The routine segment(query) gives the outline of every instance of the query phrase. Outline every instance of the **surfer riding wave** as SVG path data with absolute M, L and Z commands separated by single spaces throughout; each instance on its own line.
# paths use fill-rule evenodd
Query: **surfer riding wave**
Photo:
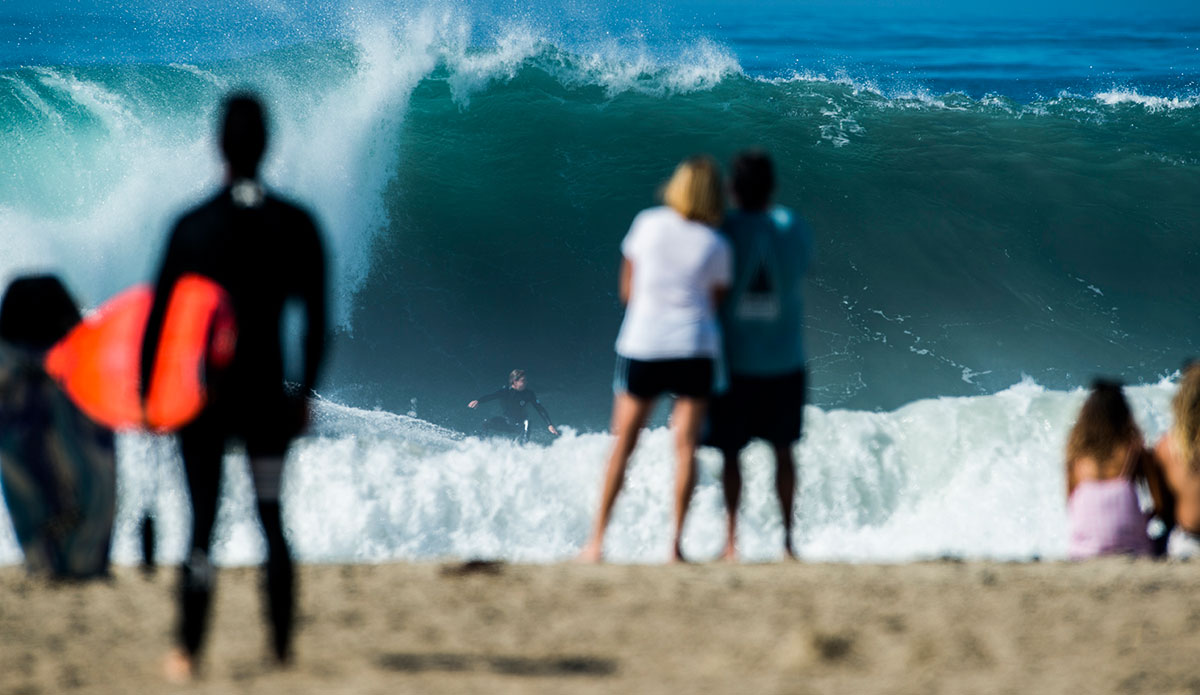
M 556 437 L 560 434 L 546 410 L 532 390 L 528 389 L 525 370 L 515 369 L 509 374 L 509 384 L 496 391 L 469 402 L 468 407 L 474 409 L 483 403 L 498 400 L 504 414 L 484 420 L 483 429 L 484 434 L 510 437 L 526 443 L 530 436 L 528 415 L 526 409 L 531 406 L 535 409 L 547 425 L 547 430 Z

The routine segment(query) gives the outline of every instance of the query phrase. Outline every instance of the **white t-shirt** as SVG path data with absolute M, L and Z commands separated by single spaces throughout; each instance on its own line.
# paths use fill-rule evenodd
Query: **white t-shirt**
M 683 218 L 670 207 L 655 207 L 637 214 L 621 246 L 622 253 L 632 266 L 632 282 L 629 302 L 616 343 L 616 353 L 632 359 L 653 360 L 717 356 L 720 342 L 713 298 L 714 289 L 730 286 L 732 270 L 731 250 L 728 242 L 709 226 Z

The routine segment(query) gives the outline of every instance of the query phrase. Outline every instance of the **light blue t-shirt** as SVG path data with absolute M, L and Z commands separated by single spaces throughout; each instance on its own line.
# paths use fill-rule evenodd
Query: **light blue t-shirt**
M 766 211 L 751 213 L 735 210 L 726 215 L 721 231 L 730 242 L 733 251 L 734 275 L 729 293 L 720 310 L 727 366 L 731 373 L 755 376 L 770 376 L 794 372 L 804 367 L 803 328 L 803 282 L 813 255 L 813 235 L 807 224 L 787 208 L 775 206 Z

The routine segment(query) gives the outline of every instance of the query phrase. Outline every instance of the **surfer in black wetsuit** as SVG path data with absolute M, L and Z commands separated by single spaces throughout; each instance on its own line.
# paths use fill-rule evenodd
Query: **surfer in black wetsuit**
M 220 484 L 222 459 L 229 441 L 242 441 L 250 461 L 259 514 L 267 541 L 266 581 L 276 656 L 281 663 L 289 659 L 294 607 L 294 572 L 280 514 L 279 484 L 289 443 L 308 423 L 308 397 L 317 379 L 325 348 L 327 330 L 325 257 L 320 234 L 307 212 L 266 192 L 258 180 L 258 167 L 267 142 L 263 109 L 254 96 L 234 95 L 225 102 L 221 146 L 227 166 L 226 186 L 206 202 L 187 212 L 175 225 L 158 276 L 142 354 L 141 386 L 143 399 L 147 394 L 168 299 L 175 282 L 186 273 L 198 273 L 215 281 L 229 293 L 238 328 L 236 350 L 230 365 L 219 374 L 208 374 L 208 402 L 199 417 L 180 431 L 179 441 L 193 508 L 193 538 L 181 572 L 179 646 L 167 660 L 167 676 L 173 680 L 190 679 L 206 627 L 214 576 L 209 552 Z M 285 384 L 281 326 L 283 311 L 295 301 L 304 317 L 303 372 L 289 377 L 298 383 Z
M 486 432 L 517 438 L 524 442 L 529 440 L 529 420 L 526 410 L 526 406 L 532 406 L 544 420 L 551 435 L 559 436 L 559 432 L 534 392 L 526 387 L 525 370 L 515 369 L 510 374 L 509 385 L 492 393 L 471 401 L 467 406 L 473 409 L 484 403 L 494 400 L 499 400 L 504 414 L 484 421 L 484 428 Z

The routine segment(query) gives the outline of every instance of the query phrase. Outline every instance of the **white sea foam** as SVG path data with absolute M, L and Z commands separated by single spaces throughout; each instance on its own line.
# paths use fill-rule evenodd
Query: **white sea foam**
M 185 63 L 171 63 L 169 67 L 182 71 L 199 78 L 222 90 L 226 90 L 230 88 L 229 81 L 223 77 L 212 72 L 191 64 Z
M 1175 111 L 1200 107 L 1200 95 L 1166 96 L 1144 95 L 1134 89 L 1115 88 L 1087 96 L 1064 90 L 1053 97 L 1023 104 L 1003 95 L 987 94 L 977 99 L 962 93 L 939 94 L 922 85 L 893 85 L 885 89 L 875 80 L 865 76 L 853 76 L 843 73 L 832 75 L 810 71 L 794 71 L 788 76 L 756 76 L 755 81 L 778 86 L 798 84 L 827 85 L 846 88 L 852 96 L 879 97 L 874 103 L 878 108 L 923 109 L 942 111 L 966 111 L 981 107 L 1016 115 L 1046 115 L 1052 113 L 1073 113 L 1089 120 L 1099 115 L 1095 105 L 1114 106 L 1131 104 L 1143 106 L 1149 112 Z
M 1140 105 L 1153 112 L 1195 108 L 1200 107 L 1200 95 L 1168 97 L 1141 95 L 1137 90 L 1118 89 L 1095 93 L 1094 100 L 1105 105 L 1114 106 L 1124 104 L 1135 104 Z
M 798 551 L 809 560 L 901 561 L 947 555 L 993 559 L 1062 558 L 1066 542 L 1062 453 L 1068 431 L 1086 393 L 1049 391 L 1028 380 L 990 396 L 921 400 L 890 412 L 806 409 L 805 436 L 797 450 L 801 483 L 795 513 Z M 489 558 L 540 563 L 568 559 L 581 548 L 594 515 L 609 435 L 568 432 L 547 447 L 462 436 L 411 417 L 320 403 L 314 432 L 299 442 L 290 459 L 284 486 L 287 528 L 300 559 L 309 562 Z M 137 523 L 148 508 L 157 514 L 163 560 L 176 562 L 183 553 L 186 502 L 180 469 L 168 440 L 125 435 L 119 445 L 119 498 L 114 559 L 129 564 L 138 561 Z M 668 557 L 673 469 L 670 432 L 660 428 L 647 431 L 634 457 L 611 526 L 607 552 L 616 561 L 656 563 Z M 739 544 L 747 559 L 777 558 L 783 535 L 773 485 L 774 468 L 767 446 L 755 443 L 743 455 L 745 483 Z M 230 455 L 215 539 L 216 558 L 226 564 L 254 563 L 265 548 L 252 513 L 250 480 L 242 458 Z M 701 453 L 699 484 L 685 532 L 684 551 L 696 559 L 713 558 L 719 550 L 724 526 L 718 457 L 706 449 Z M 1126 389 L 1137 419 L 1150 442 L 1168 427 L 1172 380 Z M 20 561 L 8 522 L 0 518 L 0 564 Z
M 310 205 L 323 225 L 333 261 L 333 286 L 340 289 L 334 309 L 337 320 L 347 321 L 352 295 L 368 272 L 373 236 L 387 224 L 381 192 L 395 170 L 398 156 L 395 140 L 412 88 L 438 64 L 431 46 L 438 36 L 418 19 L 399 28 L 368 27 L 356 36 L 356 67 L 348 81 L 318 80 L 298 86 L 285 70 L 262 69 L 248 77 L 234 67 L 200 69 L 186 65 L 174 65 L 181 80 L 195 79 L 210 99 L 191 110 L 157 109 L 172 98 L 151 80 L 122 82 L 119 87 L 103 84 L 93 71 L 38 68 L 33 87 L 9 76 L 25 103 L 42 114 L 16 126 L 27 128 L 13 157 L 22 163 L 25 189 L 0 189 L 0 243 L 7 251 L 0 260 L 0 281 L 6 283 L 20 272 L 58 271 L 84 303 L 93 304 L 150 275 L 174 216 L 221 183 L 221 171 L 213 134 L 215 109 L 230 84 L 255 89 L 265 94 L 274 130 L 263 173 L 271 186 Z M 38 92 L 54 94 L 53 104 Z
M 824 73 L 809 71 L 802 71 L 794 70 L 790 75 L 780 76 L 764 76 L 754 77 L 756 81 L 777 86 L 791 84 L 822 84 L 837 85 L 848 88 L 856 95 L 863 94 L 884 97 L 884 92 L 875 81 L 864 78 L 852 77 L 843 72 L 830 77 Z
M 152 80 L 120 80 L 107 84 L 96 72 L 70 68 L 36 68 L 33 79 L 4 75 L 6 84 L 32 112 L 10 145 L 23 173 L 23 188 L 0 188 L 0 282 L 31 271 L 57 271 L 84 302 L 92 305 L 151 274 L 173 217 L 220 183 L 222 172 L 214 143 L 213 118 L 219 100 L 231 86 L 254 88 L 266 96 L 274 128 L 263 175 L 271 186 L 310 205 L 322 224 L 332 251 L 335 319 L 347 329 L 352 297 L 369 272 L 375 236 L 389 225 L 382 192 L 404 159 L 397 140 L 413 88 L 443 65 L 455 99 L 466 108 L 472 94 L 494 82 L 512 79 L 529 60 L 540 60 L 564 85 L 598 85 L 612 95 L 632 91 L 661 95 L 707 89 L 741 69 L 725 48 L 704 39 L 682 48 L 678 60 L 654 58 L 627 45 L 599 45 L 591 52 L 560 61 L 548 38 L 519 23 L 498 32 L 492 45 L 473 44 L 469 20 L 455 11 L 429 9 L 397 18 L 359 17 L 349 20 L 354 67 L 348 72 L 315 68 L 311 79 L 299 84 L 289 66 L 256 59 L 250 72 L 236 63 L 208 66 L 172 64 L 180 80 L 191 80 L 210 100 L 189 109 L 161 109 L 173 96 Z
M 592 43 L 575 50 L 569 60 L 561 62 L 554 72 L 556 78 L 566 85 L 574 87 L 601 86 L 610 98 L 625 93 L 636 93 L 657 96 L 665 96 L 710 90 L 727 77 L 744 74 L 735 57 L 726 48 L 708 40 L 703 39 L 680 47 L 678 54 L 667 58 L 657 55 L 644 45 L 636 43 L 631 44 L 613 40 Z
M 5 284 L 19 273 L 43 271 L 61 271 L 72 289 L 83 302 L 91 305 L 145 276 L 149 259 L 156 255 L 172 203 L 195 193 L 197 182 L 206 180 L 214 166 L 195 142 L 181 141 L 137 108 L 134 95 L 124 94 L 60 70 L 37 70 L 37 87 L 53 97 L 39 97 L 40 116 L 29 120 L 30 132 L 22 142 L 22 181 L 28 185 L 24 190 L 0 190 L 11 203 L 0 207 L 0 244 L 6 251 L 0 259 L 0 280 Z M 65 101 L 75 113 L 70 119 L 50 105 Z M 26 85 L 26 93 L 35 94 L 33 87 Z
M 442 47 L 442 58 L 448 65 L 451 74 L 447 80 L 454 100 L 464 107 L 469 106 L 471 95 L 485 88 L 493 82 L 512 80 L 526 61 L 544 51 L 547 45 L 543 37 L 531 28 L 516 24 L 502 32 L 493 46 L 482 50 L 474 50 L 470 48 L 468 35 L 464 24 L 455 39 Z

